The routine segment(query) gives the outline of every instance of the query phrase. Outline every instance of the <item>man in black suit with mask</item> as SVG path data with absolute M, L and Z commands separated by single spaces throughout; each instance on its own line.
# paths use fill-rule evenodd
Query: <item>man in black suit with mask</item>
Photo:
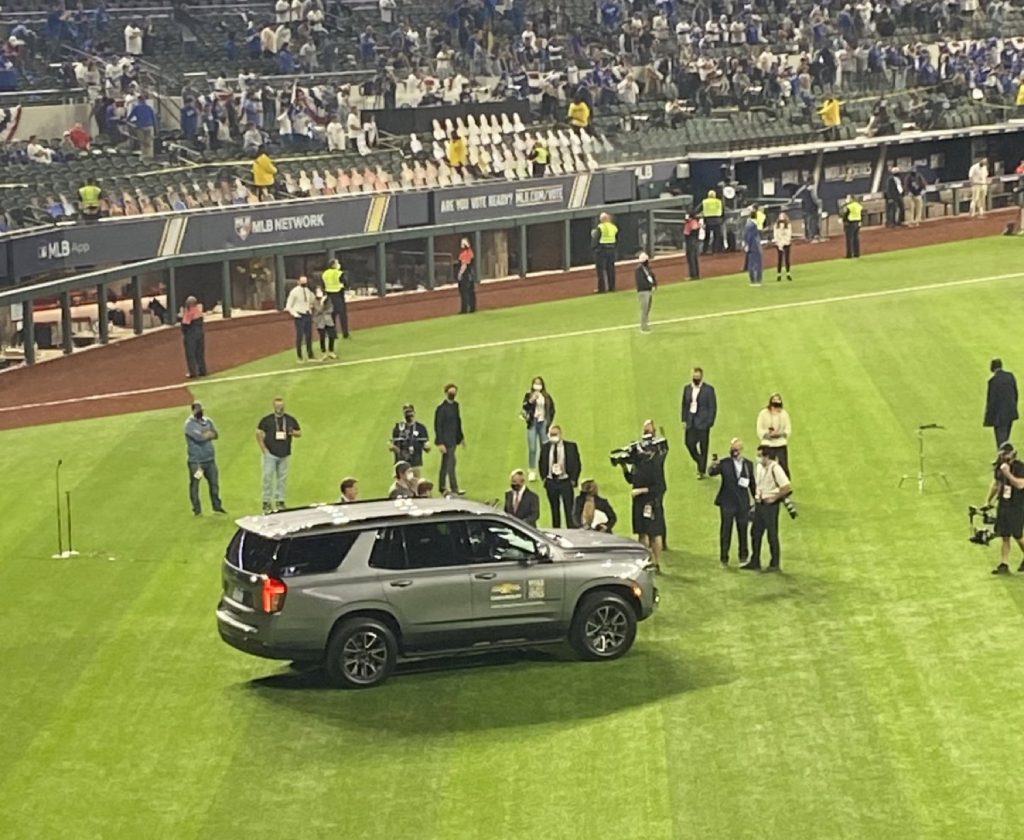
M 551 508 L 552 516 L 552 528 L 562 528 L 561 511 L 565 512 L 566 527 L 572 527 L 572 516 L 574 489 L 578 484 L 581 473 L 581 462 L 576 442 L 563 440 L 561 426 L 553 425 L 549 431 L 549 439 L 541 448 L 539 467 Z
M 504 512 L 536 528 L 540 514 L 539 497 L 526 486 L 526 475 L 523 470 L 517 469 L 510 474 L 510 490 L 505 492 L 504 503 Z
M 683 388 L 681 413 L 685 431 L 685 445 L 698 470 L 698 479 L 704 479 L 706 473 L 710 432 L 715 422 L 717 413 L 717 401 L 714 387 L 703 381 L 703 369 L 696 366 L 692 372 L 692 381 Z
M 721 476 L 721 485 L 714 502 L 720 509 L 720 561 L 723 566 L 728 566 L 733 524 L 735 523 L 739 544 L 739 559 L 742 566 L 749 558 L 748 535 L 752 500 L 756 493 L 753 463 L 742 456 L 743 446 L 741 439 L 733 438 L 730 442 L 730 458 L 721 462 L 714 455 L 708 474 Z
M 1018 417 L 1018 392 L 1015 378 L 1013 374 L 1002 369 L 1001 359 L 996 358 L 991 361 L 990 366 L 991 375 L 988 384 L 984 426 L 993 428 L 997 447 L 1010 440 L 1012 425 Z

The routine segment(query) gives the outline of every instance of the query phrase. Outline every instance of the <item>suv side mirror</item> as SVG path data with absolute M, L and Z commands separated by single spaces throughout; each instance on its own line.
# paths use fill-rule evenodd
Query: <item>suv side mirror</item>
M 545 543 L 539 543 L 537 549 L 537 556 L 541 562 L 548 562 L 551 558 L 550 546 Z

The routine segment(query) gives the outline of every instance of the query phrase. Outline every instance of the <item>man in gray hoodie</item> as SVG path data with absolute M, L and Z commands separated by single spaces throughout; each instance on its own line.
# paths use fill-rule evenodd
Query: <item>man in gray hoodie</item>
M 218 431 L 212 420 L 204 415 L 203 406 L 198 401 L 191 405 L 192 413 L 185 423 L 184 432 L 186 438 L 190 484 L 189 493 L 192 507 L 195 517 L 202 514 L 199 492 L 200 480 L 205 477 L 208 483 L 211 502 L 214 512 L 226 514 L 219 495 L 219 474 L 215 459 L 214 442 L 218 437 Z

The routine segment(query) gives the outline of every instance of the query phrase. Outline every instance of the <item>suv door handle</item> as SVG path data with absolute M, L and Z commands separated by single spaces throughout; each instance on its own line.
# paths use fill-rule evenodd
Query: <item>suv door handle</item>
M 410 579 L 403 579 L 399 580 L 393 581 L 388 584 L 393 587 L 404 588 L 412 585 L 414 581 Z
M 497 573 L 491 572 L 484 573 L 479 573 L 473 576 L 477 579 L 485 580 L 489 580 L 493 579 L 497 577 Z

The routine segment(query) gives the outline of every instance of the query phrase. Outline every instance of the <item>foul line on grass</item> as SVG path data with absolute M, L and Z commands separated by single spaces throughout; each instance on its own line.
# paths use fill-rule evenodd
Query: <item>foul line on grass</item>
M 184 388 L 241 382 L 278 376 L 405 360 L 445 354 L 501 348 L 540 341 L 597 335 L 637 329 L 636 323 L 591 328 L 561 333 L 493 341 L 445 348 L 429 349 L 354 360 L 312 365 L 308 367 L 240 374 L 205 380 L 198 382 L 190 380 L 177 384 L 102 393 L 86 396 L 0 407 L 0 413 L 56 407 L 108 399 L 118 399 L 166 392 Z M 664 326 L 754 314 L 760 314 L 820 305 L 874 299 L 951 288 L 1024 277 L 1024 272 L 1011 273 L 843 295 L 677 317 L 651 321 L 652 326 Z

